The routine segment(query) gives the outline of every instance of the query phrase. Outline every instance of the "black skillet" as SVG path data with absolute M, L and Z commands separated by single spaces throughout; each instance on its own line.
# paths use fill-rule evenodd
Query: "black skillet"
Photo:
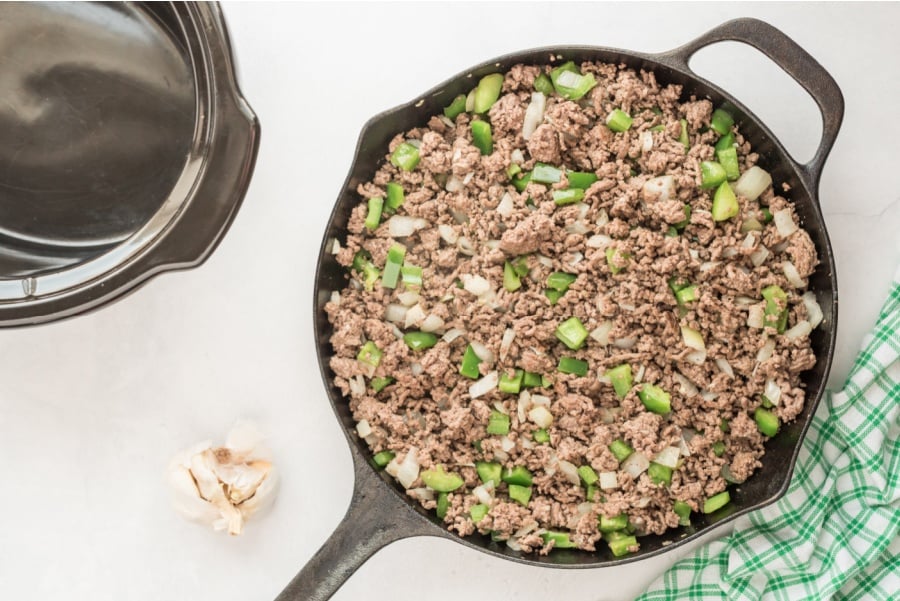
M 838 294 L 832 251 L 818 201 L 818 186 L 823 166 L 840 128 L 844 105 L 838 85 L 819 63 L 783 33 L 762 21 L 744 18 L 726 22 L 684 46 L 662 54 L 649 54 L 597 47 L 554 47 L 524 51 L 489 60 L 439 85 L 416 100 L 376 116 L 365 125 L 359 138 L 354 162 L 330 218 L 319 255 L 315 287 L 314 314 L 319 364 L 329 397 L 349 444 L 355 468 L 355 485 L 350 507 L 335 532 L 279 596 L 278 600 L 314 601 L 328 599 L 360 565 L 379 549 L 397 540 L 413 536 L 438 536 L 502 558 L 532 566 L 568 568 L 607 567 L 637 561 L 663 553 L 696 538 L 716 525 L 773 502 L 786 491 L 801 442 L 825 387 L 834 352 Z M 481 535 L 462 538 L 448 531 L 437 518 L 406 497 L 398 483 L 368 465 L 369 450 L 356 435 L 348 404 L 334 384 L 328 363 L 332 330 L 323 308 L 333 290 L 344 287 L 347 273 L 328 252 L 335 238 L 344 241 L 349 213 L 359 202 L 356 186 L 370 178 L 384 157 L 389 140 L 397 133 L 422 125 L 458 94 L 468 92 L 482 75 L 507 69 L 517 63 L 546 63 L 551 53 L 564 59 L 612 62 L 654 71 L 659 82 L 683 84 L 683 97 L 694 95 L 711 99 L 714 105 L 729 104 L 741 129 L 761 155 L 760 163 L 772 173 L 775 182 L 786 182 L 792 187 L 789 196 L 817 248 L 821 263 L 809 282 L 823 309 L 825 321 L 812 335 L 812 345 L 818 359 L 814 369 L 803 375 L 809 399 L 800 417 L 767 443 L 760 472 L 731 493 L 732 504 L 714 515 L 692 515 L 693 526 L 641 539 L 641 551 L 627 557 L 615 559 L 606 549 L 593 553 L 557 549 L 546 556 L 524 555 Z M 823 115 L 823 136 L 814 158 L 806 164 L 796 163 L 767 128 L 747 108 L 723 90 L 693 73 L 687 64 L 693 54 L 709 44 L 731 40 L 747 43 L 765 53 L 811 94 Z

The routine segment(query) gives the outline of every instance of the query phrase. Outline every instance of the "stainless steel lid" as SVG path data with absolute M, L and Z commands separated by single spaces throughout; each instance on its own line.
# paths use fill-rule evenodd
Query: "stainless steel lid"
M 17 3 L 0 5 L 0 238 L 0 326 L 19 326 L 44 322 L 84 312 L 114 300 L 159 272 L 196 266 L 210 254 L 232 221 L 249 184 L 259 142 L 259 123 L 238 89 L 226 28 L 218 4 L 182 3 L 74 3 Z

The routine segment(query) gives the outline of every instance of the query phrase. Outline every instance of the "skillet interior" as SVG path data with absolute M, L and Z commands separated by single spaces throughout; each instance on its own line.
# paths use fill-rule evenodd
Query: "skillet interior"
M 354 162 L 334 207 L 321 247 L 315 287 L 315 332 L 320 367 L 330 400 L 351 446 L 364 457 L 371 455 L 366 444 L 355 435 L 355 425 L 347 402 L 334 384 L 328 361 L 333 352 L 329 339 L 333 331 L 323 310 L 331 292 L 346 285 L 347 273 L 327 250 L 334 239 L 345 241 L 350 212 L 361 200 L 355 190 L 359 184 L 368 180 L 384 158 L 389 140 L 398 133 L 425 124 L 431 115 L 438 113 L 458 94 L 468 92 L 483 74 L 507 70 L 516 63 L 548 64 L 551 53 L 564 60 L 610 62 L 636 69 L 652 70 L 661 84 L 675 83 L 683 86 L 682 101 L 691 96 L 710 99 L 715 107 L 724 104 L 734 113 L 736 122 L 760 156 L 759 164 L 771 172 L 776 185 L 787 183 L 791 190 L 784 195 L 793 202 L 802 225 L 809 233 L 818 251 L 820 264 L 809 282 L 809 289 L 815 292 L 824 314 L 824 321 L 811 335 L 812 348 L 818 359 L 814 368 L 802 375 L 808 396 L 804 409 L 793 423 L 783 426 L 777 436 L 766 442 L 762 468 L 744 484 L 730 488 L 732 503 L 713 515 L 692 514 L 692 526 L 640 538 L 641 551 L 623 558 L 614 558 L 604 544 L 597 552 L 557 550 L 546 556 L 524 555 L 479 534 L 464 538 L 449 533 L 435 516 L 407 498 L 399 484 L 383 473 L 377 474 L 403 501 L 436 526 L 435 535 L 449 537 L 469 546 L 522 563 L 560 567 L 599 567 L 629 562 L 655 555 L 695 538 L 717 524 L 772 502 L 786 491 L 801 442 L 824 389 L 833 354 L 836 330 L 837 288 L 832 251 L 816 196 L 815 183 L 803 178 L 801 169 L 769 131 L 746 107 L 719 88 L 685 71 L 665 64 L 653 56 L 594 47 L 550 47 L 511 54 L 482 64 L 449 80 L 409 103 L 376 116 L 367 123 L 360 136 Z

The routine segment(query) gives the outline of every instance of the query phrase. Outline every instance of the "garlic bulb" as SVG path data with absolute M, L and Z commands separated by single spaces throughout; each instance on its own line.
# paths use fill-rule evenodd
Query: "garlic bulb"
M 199 443 L 179 453 L 173 460 L 169 468 L 168 478 L 173 490 L 175 509 L 186 518 L 212 526 L 216 530 L 227 530 L 230 535 L 239 535 L 250 516 L 270 505 L 277 487 L 277 474 L 267 451 L 261 444 L 262 437 L 253 424 L 239 421 L 231 430 L 223 447 L 213 447 L 211 441 Z

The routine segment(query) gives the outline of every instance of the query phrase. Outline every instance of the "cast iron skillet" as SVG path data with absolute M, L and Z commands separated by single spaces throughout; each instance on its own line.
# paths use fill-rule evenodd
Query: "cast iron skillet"
M 493 555 L 528 565 L 573 568 L 608 567 L 655 556 L 698 537 L 713 526 L 773 502 L 786 491 L 802 439 L 824 389 L 834 350 L 837 310 L 837 288 L 832 251 L 817 198 L 821 170 L 840 127 L 844 107 L 841 92 L 829 74 L 805 51 L 776 28 L 755 19 L 738 19 L 723 24 L 680 48 L 661 54 L 648 54 L 596 47 L 552 47 L 514 53 L 484 63 L 441 84 L 414 101 L 374 117 L 364 127 L 357 146 L 355 160 L 332 213 L 321 248 L 315 286 L 314 316 L 320 368 L 332 405 L 347 437 L 355 468 L 355 487 L 349 510 L 335 532 L 282 593 L 278 600 L 326 600 L 373 553 L 394 541 L 418 535 L 442 537 Z M 636 69 L 651 69 L 661 83 L 676 83 L 684 85 L 683 98 L 693 94 L 711 99 L 714 105 L 729 104 L 741 129 L 761 155 L 760 163 L 772 172 L 775 181 L 791 185 L 789 196 L 817 248 L 821 263 L 809 282 L 822 307 L 826 319 L 812 335 L 812 346 L 818 358 L 815 368 L 804 375 L 809 399 L 800 417 L 767 443 L 761 471 L 731 492 L 731 506 L 711 515 L 692 515 L 693 526 L 641 539 L 641 551 L 626 558 L 613 558 L 607 549 L 592 553 L 556 549 L 547 556 L 521 555 L 485 536 L 462 538 L 448 531 L 435 517 L 404 496 L 402 489 L 390 477 L 376 471 L 366 462 L 371 453 L 356 435 L 348 404 L 334 384 L 328 361 L 332 353 L 329 338 L 332 332 L 323 308 L 333 290 L 344 287 L 347 273 L 327 251 L 335 238 L 344 241 L 349 213 L 359 202 L 356 185 L 369 179 L 384 157 L 389 140 L 397 133 L 423 124 L 458 94 L 467 92 L 482 75 L 505 70 L 517 63 L 545 63 L 551 53 L 565 59 L 619 62 Z M 804 165 L 794 161 L 768 129 L 747 108 L 717 86 L 694 75 L 687 63 L 696 51 L 712 43 L 728 40 L 741 41 L 757 48 L 770 57 L 813 96 L 823 115 L 823 137 L 814 158 Z

